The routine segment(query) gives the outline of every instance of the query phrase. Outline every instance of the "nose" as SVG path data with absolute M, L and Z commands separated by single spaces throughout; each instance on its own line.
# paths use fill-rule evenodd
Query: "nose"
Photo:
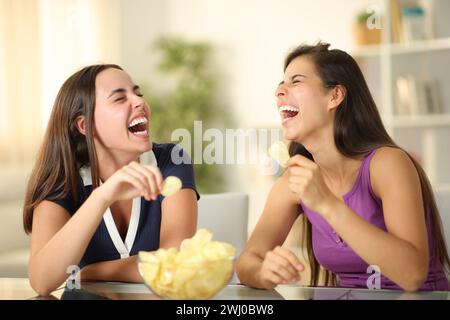
M 136 95 L 135 95 L 132 101 L 132 109 L 136 109 L 134 110 L 141 109 L 138 111 L 142 111 L 150 116 L 151 112 L 150 106 L 149 105 L 143 97 Z
M 137 108 L 142 107 L 145 105 L 145 99 L 144 101 L 143 97 L 136 95 L 134 95 L 132 101 L 133 108 Z
M 280 84 L 277 88 L 275 92 L 275 97 L 277 98 L 281 98 L 286 96 L 286 89 L 284 84 Z

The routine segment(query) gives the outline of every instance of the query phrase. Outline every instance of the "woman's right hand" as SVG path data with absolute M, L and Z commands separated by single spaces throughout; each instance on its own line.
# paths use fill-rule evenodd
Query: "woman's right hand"
M 300 276 L 299 272 L 304 270 L 304 266 L 293 252 L 283 247 L 277 246 L 272 250 L 267 252 L 261 266 L 259 273 L 260 281 L 264 288 L 268 289 L 272 289 L 279 284 L 292 283 L 300 281 Z
M 148 201 L 155 200 L 160 193 L 163 180 L 161 173 L 158 167 L 140 164 L 134 161 L 116 171 L 111 177 L 110 177 L 98 188 L 98 192 L 102 193 L 103 197 L 107 202 L 112 203 L 116 201 L 132 199 L 138 196 L 143 196 Z

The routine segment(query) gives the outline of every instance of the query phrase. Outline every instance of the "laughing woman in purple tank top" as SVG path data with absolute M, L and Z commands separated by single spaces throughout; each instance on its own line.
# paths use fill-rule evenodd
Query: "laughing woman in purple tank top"
M 296 255 L 282 246 L 293 224 L 300 214 L 304 220 L 303 241 L 306 247 L 311 271 L 311 286 L 321 285 L 366 288 L 370 282 L 373 269 L 379 270 L 381 288 L 411 291 L 424 290 L 449 290 L 447 275 L 450 263 L 439 215 L 431 186 L 423 169 L 408 153 L 395 144 L 386 131 L 362 73 L 354 59 L 343 51 L 329 48 L 329 44 L 319 43 L 313 46 L 303 45 L 290 52 L 285 61 L 284 78 L 276 90 L 277 106 L 281 116 L 284 137 L 291 142 L 289 150 L 291 157 L 283 174 L 275 183 L 268 197 L 264 211 L 248 243 L 237 264 L 237 272 L 241 282 L 253 287 L 270 289 L 279 284 L 299 281 L 300 273 L 305 268 Z

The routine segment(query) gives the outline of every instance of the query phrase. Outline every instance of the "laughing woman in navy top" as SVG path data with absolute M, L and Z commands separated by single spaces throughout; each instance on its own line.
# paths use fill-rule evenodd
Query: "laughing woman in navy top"
M 177 150 L 173 144 L 152 144 L 149 134 L 150 110 L 137 86 L 126 72 L 116 65 L 92 65 L 84 68 L 70 77 L 62 86 L 56 99 L 42 146 L 28 184 L 24 206 L 24 227 L 26 232 L 31 234 L 31 249 L 28 272 L 31 285 L 39 295 L 47 295 L 61 285 L 68 277 L 67 268 L 72 265 L 78 265 L 81 269 L 81 279 L 135 282 L 141 281 L 136 265 L 136 255 L 138 251 L 179 246 L 182 240 L 195 234 L 197 219 L 197 201 L 199 197 L 195 186 L 193 169 L 189 160 L 177 165 L 172 160 L 172 155 L 186 159 L 182 149 Z M 166 176 L 178 176 L 182 182 L 182 190 L 166 199 L 160 194 L 162 181 Z

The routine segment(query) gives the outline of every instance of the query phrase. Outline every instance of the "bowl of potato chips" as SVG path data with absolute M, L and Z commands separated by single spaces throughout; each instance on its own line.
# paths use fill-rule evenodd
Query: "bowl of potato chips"
M 184 240 L 179 248 L 161 249 L 151 252 L 140 251 L 138 258 L 138 270 L 145 283 L 153 293 L 162 298 L 167 299 L 208 299 L 214 296 L 226 286 L 234 273 L 235 249 L 231 244 L 218 241 L 212 241 L 212 233 L 205 229 L 200 229 L 192 238 Z

